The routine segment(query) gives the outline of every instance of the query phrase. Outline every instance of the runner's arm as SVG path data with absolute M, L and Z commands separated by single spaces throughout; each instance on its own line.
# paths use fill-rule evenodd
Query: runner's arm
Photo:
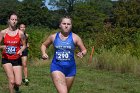
M 26 38 L 23 32 L 20 31 L 20 35 L 22 46 L 22 47 L 18 52 L 18 54 L 22 55 L 22 53 L 26 47 Z
M 47 52 L 46 54 L 46 50 L 52 43 L 52 36 L 51 34 L 43 44 L 42 42 L 41 49 L 42 57 L 43 59 L 47 59 L 48 57 Z
M 29 35 L 27 33 L 26 35 L 27 39 L 26 43 L 27 41 L 27 46 L 29 49 L 29 44 L 28 39 Z
M 76 40 L 76 44 L 80 50 L 80 52 L 76 55 L 79 56 L 81 59 L 85 54 L 86 56 L 87 51 L 85 47 L 81 38 L 77 35 L 75 36 Z
M 4 49 L 6 46 L 5 45 L 1 45 L 1 43 L 3 39 L 4 35 L 4 31 L 0 31 L 0 49 Z

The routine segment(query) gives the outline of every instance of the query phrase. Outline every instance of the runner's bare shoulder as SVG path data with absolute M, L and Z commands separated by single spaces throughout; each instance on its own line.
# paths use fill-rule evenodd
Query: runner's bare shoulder
M 53 43 L 56 36 L 56 33 L 55 33 L 51 35 L 47 38 L 50 38 Z
M 0 36 L 4 37 L 6 32 L 8 29 L 5 29 L 0 31 Z
M 19 32 L 19 36 L 21 37 L 24 37 L 24 33 L 20 30 L 18 28 Z
M 72 37 L 75 44 L 77 43 L 77 42 L 80 38 L 77 34 L 73 33 L 72 32 Z

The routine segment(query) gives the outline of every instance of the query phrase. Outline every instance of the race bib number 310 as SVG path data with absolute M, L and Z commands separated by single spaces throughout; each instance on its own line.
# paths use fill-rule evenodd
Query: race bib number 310
M 70 56 L 69 58 L 70 52 L 64 51 L 66 52 L 56 52 L 56 59 L 59 60 L 70 60 Z
M 16 54 L 16 47 L 12 46 L 7 46 L 6 49 L 6 53 L 9 54 Z

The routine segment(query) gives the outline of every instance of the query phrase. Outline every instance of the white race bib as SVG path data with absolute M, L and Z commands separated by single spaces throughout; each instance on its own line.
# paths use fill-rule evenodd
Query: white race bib
M 56 59 L 59 60 L 70 60 L 70 52 L 68 51 L 64 51 L 66 52 L 56 52 Z
M 16 54 L 16 47 L 14 46 L 7 46 L 6 49 L 6 53 L 9 54 Z

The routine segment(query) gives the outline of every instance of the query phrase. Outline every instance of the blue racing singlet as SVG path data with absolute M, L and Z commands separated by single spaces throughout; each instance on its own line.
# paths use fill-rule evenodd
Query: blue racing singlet
M 56 35 L 55 39 L 53 43 L 55 50 L 54 56 L 52 62 L 52 63 L 57 64 L 63 66 L 69 67 L 75 65 L 75 61 L 74 56 L 75 45 L 72 37 L 72 32 L 70 32 L 68 38 L 65 40 L 64 41 L 60 39 L 59 34 L 60 33 L 59 31 Z

